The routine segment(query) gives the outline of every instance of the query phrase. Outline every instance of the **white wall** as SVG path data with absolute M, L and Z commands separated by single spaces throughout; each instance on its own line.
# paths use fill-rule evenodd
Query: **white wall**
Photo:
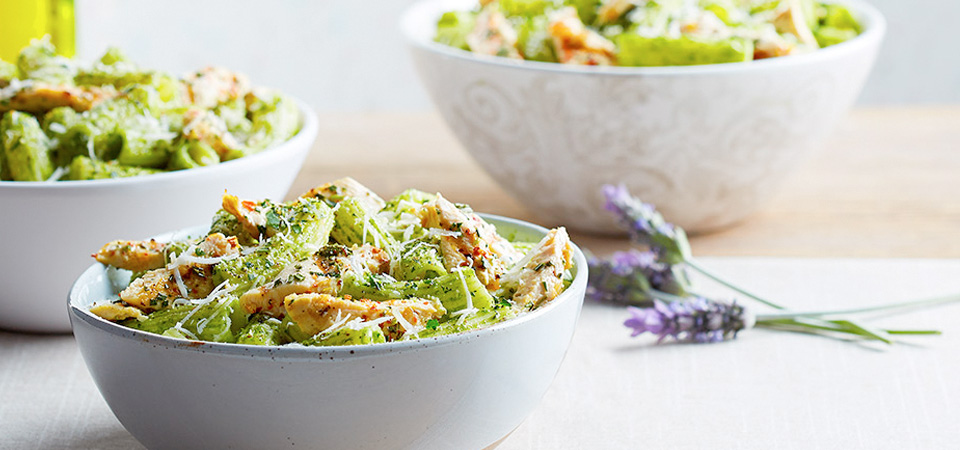
M 256 84 L 277 86 L 305 100 L 321 111 L 425 111 L 431 106 L 414 73 L 396 23 L 401 11 L 416 0 L 76 0 L 78 19 L 78 53 L 82 58 L 95 59 L 107 45 L 117 45 L 142 64 L 181 73 L 210 64 L 222 65 L 247 73 Z M 960 34 L 955 31 L 960 3 L 952 0 L 872 0 L 888 17 L 889 29 L 880 58 L 860 101 L 866 104 L 915 103 L 960 103 Z

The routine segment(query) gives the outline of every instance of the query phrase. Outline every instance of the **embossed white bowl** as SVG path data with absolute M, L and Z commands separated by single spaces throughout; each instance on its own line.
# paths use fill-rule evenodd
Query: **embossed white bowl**
M 623 183 L 639 198 L 655 204 L 667 219 L 695 233 L 730 225 L 756 210 L 809 152 L 813 150 L 855 101 L 872 66 L 885 30 L 885 20 L 876 9 L 859 0 L 845 0 L 864 25 L 864 33 L 850 41 L 807 54 L 740 63 L 677 67 L 582 67 L 478 55 L 432 42 L 436 21 L 443 11 L 469 8 L 476 0 L 423 0 L 407 10 L 400 22 L 421 78 L 442 116 L 464 146 L 497 182 L 545 221 L 588 231 L 604 233 L 622 232 L 603 209 L 602 184 Z
M 253 346 L 189 341 L 150 334 L 105 321 L 87 311 L 92 303 L 114 295 L 119 289 L 101 264 L 92 265 L 80 276 L 70 293 L 69 309 L 77 344 L 98 388 L 116 417 L 135 438 L 151 450 L 230 449 L 416 449 L 421 450 L 480 449 L 497 444 L 534 410 L 554 378 L 571 341 L 584 297 L 588 274 L 583 253 L 574 246 L 574 280 L 567 290 L 542 308 L 489 328 L 436 338 L 362 346 L 325 347 Z M 536 242 L 547 232 L 544 228 L 517 220 L 493 216 L 483 216 L 507 236 Z M 187 231 L 194 234 L 207 230 L 201 227 Z
M 63 302 L 76 275 L 91 263 L 90 254 L 113 239 L 136 239 L 197 223 L 207 222 L 218 205 L 217 201 L 225 190 L 242 197 L 282 199 L 296 176 L 318 133 L 317 118 L 310 108 L 301 103 L 302 130 L 288 141 L 257 154 L 213 166 L 131 178 L 43 183 L 0 181 L 0 329 L 35 332 L 70 332 L 70 324 Z

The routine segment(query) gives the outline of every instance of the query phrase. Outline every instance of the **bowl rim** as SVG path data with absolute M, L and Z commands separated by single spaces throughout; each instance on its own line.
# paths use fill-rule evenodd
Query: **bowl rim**
M 853 39 L 808 53 L 741 62 L 678 66 L 633 67 L 629 66 L 587 66 L 525 60 L 518 60 L 496 56 L 477 54 L 435 42 L 420 27 L 427 21 L 435 28 L 437 12 L 442 6 L 448 10 L 453 7 L 475 4 L 470 0 L 419 0 L 407 8 L 400 16 L 399 28 L 411 48 L 418 48 L 451 58 L 506 68 L 568 74 L 603 76 L 691 76 L 747 72 L 816 63 L 824 59 L 838 58 L 850 53 L 854 53 L 881 41 L 887 28 L 886 20 L 880 11 L 864 0 L 827 0 L 826 3 L 839 3 L 850 7 L 864 27 L 864 31 Z
M 133 177 L 87 180 L 39 181 L 0 181 L 0 192 L 7 190 L 26 190 L 53 191 L 63 189 L 73 190 L 82 189 L 97 189 L 107 187 L 121 187 L 133 184 L 140 186 L 173 183 L 193 177 L 202 177 L 213 176 L 246 167 L 255 167 L 270 158 L 280 157 L 286 154 L 296 153 L 302 146 L 311 149 L 319 130 L 319 120 L 317 114 L 299 98 L 291 97 L 298 107 L 301 125 L 298 133 L 283 142 L 274 145 L 254 154 L 214 165 Z
M 104 269 L 101 264 L 95 263 L 85 269 L 73 284 L 67 297 L 67 305 L 72 327 L 76 331 L 76 321 L 80 321 L 93 328 L 119 339 L 144 343 L 165 349 L 191 351 L 229 356 L 294 360 L 318 360 L 323 361 L 369 357 L 419 350 L 462 343 L 500 333 L 547 314 L 568 302 L 583 302 L 583 296 L 577 296 L 576 292 L 585 292 L 588 275 L 588 270 L 585 253 L 571 240 L 572 254 L 576 275 L 570 285 L 556 298 L 538 309 L 524 313 L 518 317 L 484 328 L 448 335 L 376 344 L 321 347 L 299 346 L 262 346 L 211 342 L 174 338 L 125 327 L 97 316 L 75 302 L 84 286 L 79 283 L 91 272 Z M 545 235 L 547 228 L 528 222 L 498 215 L 479 213 L 485 219 L 512 225 L 520 229 L 532 230 Z M 157 238 L 170 237 L 206 228 L 205 224 L 157 235 Z

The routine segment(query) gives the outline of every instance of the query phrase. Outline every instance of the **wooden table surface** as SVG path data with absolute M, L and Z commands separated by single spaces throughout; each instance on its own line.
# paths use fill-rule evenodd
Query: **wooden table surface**
M 821 149 L 789 178 L 772 201 L 745 221 L 723 231 L 692 237 L 692 246 L 697 255 L 721 255 L 807 257 L 889 257 L 960 258 L 960 106 L 855 109 L 837 128 Z M 409 187 L 442 192 L 449 198 L 472 205 L 476 210 L 534 221 L 538 220 L 480 169 L 437 114 L 359 113 L 351 114 L 321 114 L 319 139 L 290 191 L 294 195 L 318 184 L 345 176 L 352 176 L 387 198 Z M 625 238 L 599 237 L 573 233 L 574 241 L 602 255 L 627 246 Z

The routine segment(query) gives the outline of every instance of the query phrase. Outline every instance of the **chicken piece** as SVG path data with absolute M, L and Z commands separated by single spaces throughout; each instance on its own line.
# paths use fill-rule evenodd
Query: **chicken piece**
M 498 234 L 495 226 L 491 225 L 474 213 L 466 213 L 467 216 L 476 224 L 480 239 L 484 240 L 489 244 L 491 252 L 500 259 L 508 266 L 512 265 L 520 260 L 524 255 L 518 250 L 507 240 Z
M 358 273 L 362 273 L 366 271 L 376 274 L 389 273 L 391 260 L 389 253 L 381 248 L 368 244 L 364 244 L 361 246 L 353 246 L 347 255 L 338 257 L 338 262 L 340 267 L 349 268 Z
M 592 65 L 612 65 L 615 61 L 615 44 L 594 31 L 587 28 L 580 19 L 574 7 L 565 7 L 554 12 L 550 17 L 548 32 L 553 40 L 559 62 L 567 64 Z
M 549 231 L 547 235 L 533 248 L 528 252 L 528 257 L 519 270 L 513 271 L 505 277 L 505 284 L 516 285 L 516 290 L 513 296 L 513 301 L 518 305 L 530 308 L 534 308 L 557 297 L 563 290 L 563 272 L 572 266 L 570 240 L 565 229 L 561 227 Z
M 185 88 L 187 97 L 192 104 L 200 108 L 209 109 L 238 98 L 245 97 L 251 90 L 250 81 L 243 75 L 220 67 L 208 67 L 192 73 L 184 77 Z
M 202 298 L 207 296 L 214 290 L 213 273 L 213 264 L 188 262 L 149 271 L 135 280 L 120 293 L 121 300 L 144 311 L 152 311 L 169 306 L 174 298 Z M 200 243 L 183 252 L 186 255 L 179 255 L 176 260 L 188 260 L 192 258 L 220 258 L 239 253 L 240 246 L 235 236 L 227 237 L 219 233 L 215 233 L 208 236 Z M 177 279 L 177 272 L 186 292 L 181 292 Z
M 283 299 L 292 294 L 320 293 L 334 295 L 338 293 L 342 285 L 341 273 L 347 269 L 362 273 L 368 271 L 379 274 L 388 272 L 390 267 L 389 255 L 382 249 L 366 244 L 352 249 L 341 246 L 328 246 L 323 248 L 312 258 L 294 263 L 286 267 L 272 281 L 244 293 L 240 298 L 241 305 L 250 313 L 262 312 L 275 317 L 283 317 Z
M 147 241 L 133 241 L 117 240 L 104 245 L 97 254 L 92 255 L 97 261 L 104 264 L 134 272 L 138 272 L 160 268 L 164 266 L 166 261 L 165 251 L 166 245 L 152 239 Z
M 778 11 L 778 15 L 774 18 L 773 23 L 779 33 L 792 33 L 804 45 L 814 49 L 819 48 L 817 41 L 807 22 L 802 5 L 800 0 L 788 0 L 781 4 L 781 10 Z
M 37 114 L 42 114 L 57 107 L 68 106 L 77 111 L 86 111 L 98 104 L 108 99 L 113 98 L 119 95 L 115 89 L 90 86 L 84 87 L 61 85 L 55 85 L 39 83 L 23 83 L 23 87 L 16 91 L 11 96 L 0 99 L 0 114 L 13 110 L 22 111 Z
M 367 321 L 387 317 L 391 319 L 381 324 L 381 329 L 391 329 L 398 323 L 403 332 L 415 332 L 423 327 L 429 319 L 439 319 L 445 312 L 430 300 L 416 298 L 378 302 L 369 300 L 353 300 L 348 297 L 336 297 L 326 294 L 295 294 L 284 298 L 284 306 L 287 314 L 306 334 L 315 335 L 337 325 L 356 319 Z M 389 338 L 396 338 L 400 335 L 387 333 Z
M 375 214 L 384 208 L 385 204 L 384 200 L 371 190 L 351 177 L 345 177 L 312 189 L 300 196 L 307 198 L 313 197 L 328 201 L 333 203 L 337 203 L 347 197 L 353 197 L 360 205 L 364 210 L 370 214 Z
M 283 305 L 283 299 L 292 294 L 320 293 L 334 295 L 339 292 L 342 282 L 335 272 L 320 267 L 314 259 L 307 259 L 287 266 L 270 282 L 262 286 L 254 288 L 240 296 L 240 303 L 249 314 L 262 312 L 274 317 L 282 317 L 284 312 Z
M 210 110 L 196 109 L 190 109 L 184 115 L 183 136 L 188 139 L 200 141 L 210 145 L 223 161 L 229 153 L 240 148 L 240 144 L 234 136 L 228 131 L 226 123 L 218 116 Z
M 500 11 L 496 4 L 492 4 L 483 8 L 477 17 L 475 27 L 465 38 L 470 50 L 475 53 L 519 59 L 523 59 L 517 48 L 518 35 L 507 19 Z
M 756 40 L 754 47 L 754 59 L 761 59 L 784 56 L 791 54 L 796 50 L 796 44 L 785 39 L 772 30 L 768 33 L 765 33 Z
M 267 228 L 266 212 L 262 206 L 254 201 L 246 200 L 241 200 L 237 197 L 229 194 L 225 194 L 222 198 L 222 208 L 236 217 L 245 230 L 256 239 L 262 234 L 266 234 Z
M 390 255 L 384 250 L 369 244 L 350 248 L 339 245 L 327 245 L 314 255 L 316 263 L 323 273 L 338 277 L 342 272 L 349 270 L 359 273 L 370 272 L 376 274 L 388 273 L 390 269 Z
M 187 266 L 182 266 L 175 269 L 163 268 L 149 271 L 132 282 L 120 294 L 120 298 L 128 304 L 146 312 L 150 312 L 168 307 L 174 299 L 184 297 L 180 291 L 174 275 L 174 269 L 179 271 L 189 297 L 205 297 L 213 288 L 212 282 L 207 280 L 212 273 L 208 273 L 202 268 L 194 268 Z
M 636 4 L 634 0 L 610 0 L 605 2 L 598 8 L 597 15 L 597 22 L 601 25 L 611 24 L 617 21 L 627 13 L 635 8 Z
M 498 289 L 500 284 L 499 279 L 506 270 L 504 262 L 494 251 L 491 242 L 483 237 L 491 235 L 490 229 L 483 229 L 489 225 L 473 213 L 466 213 L 444 198 L 438 193 L 436 199 L 428 203 L 420 210 L 422 227 L 427 228 L 438 228 L 459 233 L 455 236 L 439 235 L 441 253 L 445 268 L 449 270 L 459 267 L 473 267 L 479 280 L 491 291 Z M 507 253 L 501 242 L 495 242 L 498 250 Z M 493 230 L 492 235 L 496 234 Z
M 204 240 L 199 243 L 193 251 L 193 256 L 218 258 L 240 253 L 240 245 L 236 236 L 231 236 L 227 237 L 221 233 L 214 233 L 207 236 Z
M 107 320 L 116 322 L 131 318 L 139 318 L 143 316 L 141 310 L 135 307 L 125 305 L 121 302 L 110 303 L 96 304 L 89 309 L 91 313 Z

